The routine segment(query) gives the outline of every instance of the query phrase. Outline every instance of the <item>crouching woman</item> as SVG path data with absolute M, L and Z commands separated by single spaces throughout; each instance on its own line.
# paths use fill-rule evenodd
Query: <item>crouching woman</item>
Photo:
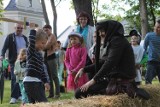
M 120 93 L 127 93 L 130 97 L 134 98 L 136 94 L 137 89 L 138 89 L 135 84 L 134 79 L 136 76 L 135 64 L 133 51 L 131 46 L 128 41 L 124 36 L 124 29 L 121 23 L 111 20 L 107 20 L 109 21 L 100 22 L 97 24 L 96 29 L 98 33 L 97 34 L 101 35 L 101 29 L 104 29 L 106 35 L 104 41 L 104 48 L 106 48 L 106 51 L 102 59 L 99 60 L 99 68 L 95 75 L 92 79 L 82 86 L 76 90 L 75 94 L 75 98 L 83 98 L 89 96 L 101 94 L 106 95 L 112 95 Z M 79 77 L 84 73 L 89 72 L 95 72 L 95 64 L 93 64 L 80 69 L 76 76 L 75 81 L 76 82 Z M 145 99 L 149 99 L 149 95 L 145 92 L 148 98 Z M 147 97 L 145 96 L 141 95 L 143 96 L 141 97 Z M 144 90 L 140 90 L 143 91 L 144 93 Z

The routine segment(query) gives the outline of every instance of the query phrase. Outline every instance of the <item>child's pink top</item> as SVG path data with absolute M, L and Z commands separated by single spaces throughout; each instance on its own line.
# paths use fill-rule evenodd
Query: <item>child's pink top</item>
M 72 46 L 71 48 L 67 48 L 66 53 L 65 63 L 66 67 L 70 70 L 69 71 L 73 70 L 71 71 L 74 71 L 78 72 L 79 69 L 84 67 L 86 63 L 87 53 L 86 47 L 82 47 L 79 43 L 78 45 Z M 70 74 L 70 72 L 68 73 Z

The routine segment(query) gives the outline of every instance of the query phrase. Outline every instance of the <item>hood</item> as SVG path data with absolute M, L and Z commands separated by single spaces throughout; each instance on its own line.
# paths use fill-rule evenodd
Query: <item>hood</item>
M 107 42 L 111 41 L 112 37 L 115 36 L 119 36 L 124 37 L 124 29 L 121 23 L 117 21 L 111 20 L 105 20 L 107 21 L 102 21 L 97 23 L 96 28 L 97 31 L 103 29 L 105 31 L 106 35 L 104 41 L 104 48 L 106 46 Z

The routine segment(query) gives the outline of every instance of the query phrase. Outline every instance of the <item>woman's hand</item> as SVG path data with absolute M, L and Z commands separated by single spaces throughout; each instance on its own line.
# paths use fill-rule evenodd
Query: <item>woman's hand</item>
M 77 73 L 75 77 L 74 82 L 77 83 L 79 77 L 80 78 L 82 76 L 84 69 L 82 67 Z
M 87 83 L 82 86 L 81 86 L 80 90 L 83 92 L 86 92 L 90 86 L 94 85 L 92 84 L 96 84 L 95 83 L 94 79 L 91 79 L 91 80 L 87 82 Z
M 77 73 L 74 71 L 71 72 L 73 77 L 75 77 Z

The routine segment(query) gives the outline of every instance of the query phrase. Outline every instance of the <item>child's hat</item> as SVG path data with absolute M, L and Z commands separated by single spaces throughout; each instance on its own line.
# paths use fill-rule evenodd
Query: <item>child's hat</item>
M 131 30 L 129 34 L 129 36 L 140 36 L 137 31 L 138 30 Z
M 75 32 L 71 32 L 68 36 L 70 38 L 72 36 L 76 36 L 80 38 L 82 38 L 82 35 L 79 33 Z

